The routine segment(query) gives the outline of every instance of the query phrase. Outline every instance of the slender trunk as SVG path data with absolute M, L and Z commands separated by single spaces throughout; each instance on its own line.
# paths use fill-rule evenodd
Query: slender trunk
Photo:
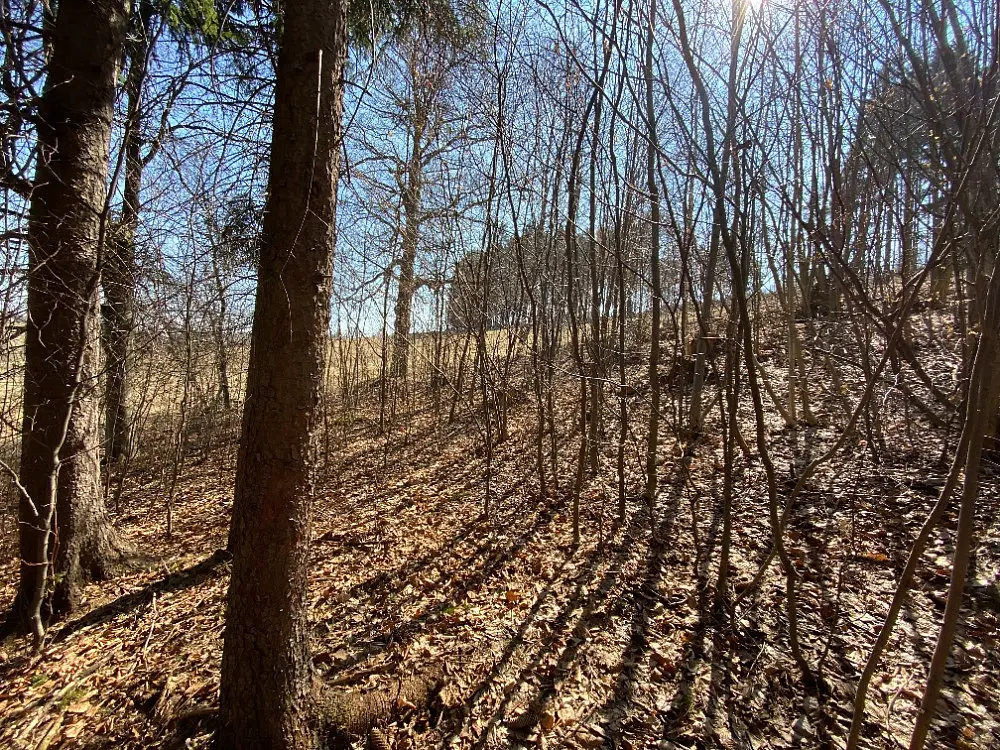
M 211 257 L 213 277 L 218 303 L 218 317 L 215 327 L 217 367 L 219 382 L 219 396 L 224 409 L 228 412 L 232 405 L 229 370 L 229 357 L 226 338 L 226 323 L 228 315 L 228 305 L 225 286 L 222 277 L 217 255 L 214 251 Z
M 591 380 L 588 431 L 588 456 L 589 470 L 592 475 L 597 475 L 599 458 L 604 369 L 604 347 L 601 329 L 599 263 L 601 246 L 597 229 L 597 165 L 603 97 L 598 95 L 595 105 L 589 169 L 589 216 L 588 227 L 590 256 L 589 260 L 590 302 L 590 374 Z
M 484 468 L 484 493 L 483 514 L 486 519 L 490 519 L 493 471 L 492 470 L 494 450 L 494 403 L 497 392 L 496 384 L 489 370 L 490 359 L 487 347 L 487 328 L 490 311 L 488 302 L 482 302 L 478 307 L 476 336 L 477 346 L 477 360 L 479 364 L 479 380 L 482 403 L 482 411 L 485 422 L 485 438 L 486 464 Z M 476 277 L 481 283 L 481 300 L 485 301 L 491 299 L 491 270 L 494 223 L 494 202 L 496 195 L 498 164 L 501 150 L 499 137 L 494 142 L 491 164 L 482 245 Z
M 198 263 L 191 262 L 185 295 L 185 305 L 182 331 L 184 342 L 184 352 L 183 387 L 179 406 L 177 423 L 174 435 L 173 456 L 169 489 L 167 493 L 166 510 L 166 538 L 171 539 L 173 531 L 173 508 L 177 485 L 185 459 L 187 442 L 188 420 L 192 386 L 195 382 L 193 335 L 193 309 Z
M 571 346 L 579 389 L 576 430 L 580 435 L 580 443 L 571 498 L 573 545 L 578 546 L 581 538 L 580 523 L 580 498 L 586 457 L 587 429 L 588 385 L 581 346 L 577 304 L 577 295 L 579 264 L 577 245 L 576 215 L 579 202 L 579 191 L 578 182 L 580 154 L 587 121 L 593 101 L 592 97 L 581 121 L 579 135 L 572 157 L 568 181 L 568 204 L 565 231 L 565 257 L 567 285 L 567 307 L 570 324 Z
M 530 351 L 533 393 L 535 397 L 536 415 L 536 426 L 534 444 L 536 460 L 536 467 L 539 477 L 539 496 L 543 498 L 548 494 L 544 456 L 544 402 L 542 392 L 542 377 L 539 358 L 540 333 L 538 303 L 533 283 L 533 278 L 529 277 L 526 266 L 522 237 L 517 224 L 517 212 L 511 191 L 507 189 L 508 206 L 514 219 L 514 245 L 517 268 L 521 284 L 529 303 L 529 311 L 532 337 Z M 505 171 L 509 170 L 509 154 L 507 149 L 501 149 Z M 503 103 L 501 99 L 499 112 L 503 112 Z
M 141 154 L 140 118 L 142 93 L 147 71 L 148 44 L 146 38 L 149 21 L 150 5 L 143 2 L 142 10 L 134 14 L 134 39 L 125 47 L 128 68 L 125 86 L 127 113 L 123 143 L 124 159 L 124 177 L 120 223 L 112 241 L 107 243 L 102 278 L 105 302 L 102 307 L 104 352 L 106 359 L 105 427 L 105 456 L 109 463 L 116 462 L 132 453 L 129 369 L 130 344 L 135 315 L 136 285 L 136 239 L 140 208 L 140 194 L 144 163 Z
M 624 88 L 624 77 L 620 76 L 612 112 L 609 135 L 611 170 L 615 190 L 614 241 L 615 272 L 617 284 L 616 309 L 618 400 L 618 441 L 616 457 L 616 470 L 618 490 L 618 504 L 617 521 L 620 526 L 624 525 L 627 509 L 626 466 L 626 442 L 628 438 L 628 399 L 626 362 L 627 300 L 628 296 L 623 246 L 627 238 L 627 227 L 631 226 L 628 220 L 628 206 L 622 207 L 622 188 L 617 157 L 616 134 L 617 115 Z
M 465 367 L 472 336 L 471 329 L 466 332 L 461 353 L 459 359 L 457 376 L 449 413 L 448 422 L 453 423 L 456 417 L 458 405 L 461 399 L 464 388 Z
M 721 615 L 727 597 L 731 558 L 732 522 L 732 504 L 734 495 L 735 473 L 734 456 L 739 427 L 737 419 L 738 407 L 739 350 L 736 345 L 730 345 L 726 355 L 725 397 L 719 401 L 722 414 L 723 457 L 724 465 L 722 508 L 722 534 L 720 542 L 720 555 L 714 601 L 715 608 Z M 733 343 L 739 339 L 739 321 L 734 319 L 729 326 L 730 334 L 729 338 Z
M 402 254 L 399 266 L 399 276 L 394 314 L 392 374 L 405 386 L 409 363 L 412 308 L 415 286 L 415 264 L 420 231 L 423 157 L 423 147 L 428 114 L 421 95 L 414 92 L 413 144 L 406 171 L 405 183 L 401 186 L 404 221 L 402 236 Z
M 712 228 L 709 246 L 708 258 L 705 274 L 699 311 L 699 329 L 696 333 L 691 401 L 689 411 L 689 430 L 693 436 L 699 434 L 702 428 L 702 395 L 707 368 L 705 337 L 709 335 L 713 324 L 713 300 L 715 292 L 715 279 L 717 271 L 721 240 L 721 229 L 716 223 Z
M 567 283 L 567 306 L 570 324 L 571 344 L 579 388 L 579 399 L 577 409 L 577 429 L 580 434 L 580 443 L 571 500 L 573 543 L 575 548 L 581 541 L 580 520 L 580 498 L 586 458 L 587 430 L 588 385 L 581 347 L 576 296 L 579 266 L 577 248 L 576 214 L 579 200 L 578 178 L 580 153 L 589 110 L 584 115 L 580 125 L 580 135 L 572 159 L 568 182 L 568 208 L 565 232 Z
M 388 274 L 386 274 L 385 285 L 382 302 L 381 333 L 381 349 L 379 361 L 379 433 L 384 434 L 387 429 L 387 418 L 389 394 L 389 359 L 388 355 L 389 347 L 388 328 L 389 286 Z
M 646 451 L 646 477 L 645 496 L 650 505 L 654 504 L 657 491 L 658 480 L 657 459 L 659 427 L 660 389 L 658 370 L 660 354 L 660 309 L 662 293 L 660 275 L 660 201 L 656 178 L 657 144 L 656 124 L 653 93 L 653 75 L 654 43 L 656 23 L 656 0 L 650 0 L 649 21 L 647 30 L 644 68 L 647 130 L 646 173 L 650 202 L 651 239 L 650 244 L 651 312 L 651 336 L 648 369 L 650 389 L 650 407 Z
M 797 396 L 800 385 L 797 381 L 797 366 L 801 357 L 796 325 L 795 261 L 799 254 L 802 231 L 800 225 L 796 224 L 792 228 L 791 237 L 786 247 L 785 258 L 785 286 L 784 290 L 787 333 L 787 414 L 786 423 L 793 427 L 797 421 Z M 793 194 L 797 200 L 803 200 L 802 126 L 801 128 L 802 93 L 801 88 L 796 85 L 793 103 L 793 113 L 794 133 L 792 154 L 793 170 Z M 799 14 L 796 12 L 794 22 L 794 72 L 796 81 L 800 79 L 801 63 L 801 48 Z M 804 381 L 801 385 L 803 392 L 807 391 L 807 385 Z
M 994 272 L 984 304 L 985 308 L 982 323 L 982 333 L 977 350 L 967 402 L 965 430 L 968 434 L 968 448 L 964 457 L 960 454 L 956 456 L 955 465 L 964 464 L 964 482 L 951 578 L 942 626 L 929 669 L 928 679 L 909 746 L 911 750 L 920 750 L 924 747 L 944 680 L 946 666 L 950 657 L 964 596 L 965 585 L 974 538 L 976 505 L 979 498 L 979 482 L 980 466 L 983 450 L 985 428 L 992 418 L 999 381 L 994 374 L 995 352 L 1000 335 L 1000 275 Z

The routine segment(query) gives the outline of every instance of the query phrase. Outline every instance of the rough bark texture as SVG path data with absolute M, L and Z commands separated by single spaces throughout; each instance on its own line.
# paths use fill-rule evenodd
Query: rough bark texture
M 403 234 L 403 251 L 400 261 L 400 273 L 398 283 L 397 297 L 394 308 L 393 351 L 391 369 L 391 374 L 405 380 L 408 373 L 412 308 L 412 302 L 415 290 L 415 265 L 417 242 L 417 234 L 416 223 L 410 210 L 406 210 L 406 223 Z M 404 201 L 404 205 L 408 205 L 408 201 Z
M 134 273 L 132 269 L 134 261 L 134 236 L 124 224 L 118 236 L 108 243 L 107 261 L 103 275 L 105 302 L 102 307 L 104 352 L 106 358 L 105 427 L 104 434 L 106 460 L 114 463 L 131 452 L 130 426 L 132 419 L 129 407 L 129 373 L 128 362 L 131 327 L 134 316 Z
M 229 548 L 233 555 L 222 663 L 218 748 L 301 748 L 314 746 L 307 613 L 307 584 L 314 460 L 319 397 L 329 324 L 344 68 L 346 53 L 346 3 L 336 0 L 305 0 L 287 5 L 278 69 L 267 209 L 264 223 L 248 377 Z
M 139 123 L 142 89 L 146 73 L 147 44 L 145 40 L 149 9 L 147 4 L 138 18 L 137 39 L 128 45 L 127 54 L 129 68 L 125 86 L 128 103 L 128 118 L 123 146 L 124 152 L 124 177 L 120 225 L 113 241 L 108 243 L 102 277 L 105 302 L 102 308 L 104 349 L 107 375 L 105 401 L 105 454 L 109 462 L 117 461 L 131 452 L 131 429 L 132 417 L 129 404 L 129 352 L 135 313 L 136 287 L 136 237 L 140 207 L 140 193 L 143 169 Z
M 40 157 L 29 213 L 29 255 L 24 397 L 20 475 L 24 490 L 20 504 L 20 583 L 13 614 L 19 627 L 39 629 L 38 608 L 50 579 L 50 563 L 54 562 L 56 587 L 52 605 L 57 612 L 70 610 L 77 600 L 80 584 L 86 577 L 101 578 L 113 572 L 122 561 L 124 551 L 107 520 L 100 488 L 96 379 L 99 367 L 98 287 L 102 218 L 104 210 L 116 73 L 125 31 L 125 3 L 114 0 L 61 0 L 52 38 L 52 55 L 41 105 L 38 132 Z

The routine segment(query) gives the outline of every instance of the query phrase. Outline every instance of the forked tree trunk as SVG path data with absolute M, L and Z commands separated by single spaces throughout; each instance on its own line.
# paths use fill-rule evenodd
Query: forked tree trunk
M 111 575 L 123 561 L 125 550 L 108 522 L 100 489 L 99 446 L 96 382 L 100 359 L 98 301 L 101 249 L 116 74 L 125 32 L 126 4 L 118 0 L 61 0 L 52 36 L 52 54 L 40 109 L 38 129 L 39 160 L 28 220 L 29 250 L 22 440 L 20 471 L 20 582 L 11 617 L 15 626 L 42 636 L 41 606 L 53 582 L 56 589 L 50 603 L 57 614 L 68 611 L 76 604 L 83 580 Z
M 229 549 L 233 554 L 233 568 L 228 597 L 221 678 L 218 748 L 305 748 L 314 746 L 307 612 L 307 590 L 315 457 L 320 419 L 319 402 L 329 330 L 344 70 L 347 47 L 345 2 L 338 0 L 304 0 L 286 5 L 278 66 L 267 206 L 265 215 Z

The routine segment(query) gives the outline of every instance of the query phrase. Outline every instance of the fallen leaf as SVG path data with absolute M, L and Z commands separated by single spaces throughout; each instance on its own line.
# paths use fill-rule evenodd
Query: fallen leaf
M 546 711 L 541 714 L 539 722 L 541 729 L 543 733 L 548 733 L 552 731 L 555 725 L 556 721 L 554 714 L 550 711 Z

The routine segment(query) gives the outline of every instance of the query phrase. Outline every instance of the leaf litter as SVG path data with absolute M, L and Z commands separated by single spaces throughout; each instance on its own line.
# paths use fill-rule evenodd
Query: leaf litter
M 486 465 L 470 418 L 445 426 L 426 411 L 416 413 L 404 433 L 381 437 L 363 420 L 350 429 L 321 478 L 315 504 L 313 567 L 310 582 L 312 652 L 317 675 L 333 686 L 372 692 L 424 671 L 441 670 L 445 679 L 432 707 L 397 701 L 393 719 L 368 740 L 379 747 L 842 748 L 854 687 L 882 621 L 911 541 L 932 503 L 945 434 L 892 413 L 898 395 L 887 388 L 879 452 L 860 436 L 811 478 L 790 515 L 785 539 L 799 578 L 800 631 L 805 652 L 827 687 L 818 697 L 803 688 L 789 652 L 783 580 L 773 564 L 755 590 L 746 589 L 771 546 L 762 469 L 754 456 L 736 456 L 730 601 L 744 597 L 723 623 L 711 608 L 720 534 L 721 441 L 708 437 L 685 452 L 665 439 L 661 492 L 653 513 L 633 498 L 624 524 L 615 524 L 614 440 L 607 439 L 600 474 L 584 486 L 581 498 L 582 544 L 573 548 L 567 477 L 549 498 L 539 498 L 533 453 L 535 414 L 527 398 L 512 410 L 510 439 L 495 446 L 489 469 L 490 516 L 483 515 Z M 165 538 L 164 499 L 138 470 L 124 492 L 120 528 L 159 563 L 148 570 L 90 587 L 75 618 L 53 626 L 43 649 L 35 655 L 21 638 L 0 645 L 0 746 L 20 749 L 209 747 L 217 700 L 228 561 L 224 551 L 235 463 L 229 451 L 184 469 L 175 499 L 173 536 Z M 963 619 L 932 739 L 935 747 L 1000 748 L 1000 534 L 995 464 L 983 482 L 976 554 Z M 916 712 L 947 593 L 954 514 L 950 514 L 924 556 L 915 583 L 870 692 L 863 748 L 893 748 L 905 743 Z M 841 399 L 856 397 L 864 383 L 848 378 L 848 394 L 832 392 L 813 405 L 820 424 L 788 431 L 778 419 L 770 425 L 771 452 L 787 478 L 836 439 Z M 572 380 L 567 375 L 556 404 L 569 436 L 574 406 Z M 629 482 L 638 487 L 642 455 L 637 440 L 629 447 Z M 17 561 L 7 561 L 3 600 L 11 600 Z M 642 419 L 642 396 L 633 397 L 633 419 Z M 575 437 L 560 447 L 564 458 L 575 455 Z M 779 389 L 783 374 L 776 366 L 767 375 Z

